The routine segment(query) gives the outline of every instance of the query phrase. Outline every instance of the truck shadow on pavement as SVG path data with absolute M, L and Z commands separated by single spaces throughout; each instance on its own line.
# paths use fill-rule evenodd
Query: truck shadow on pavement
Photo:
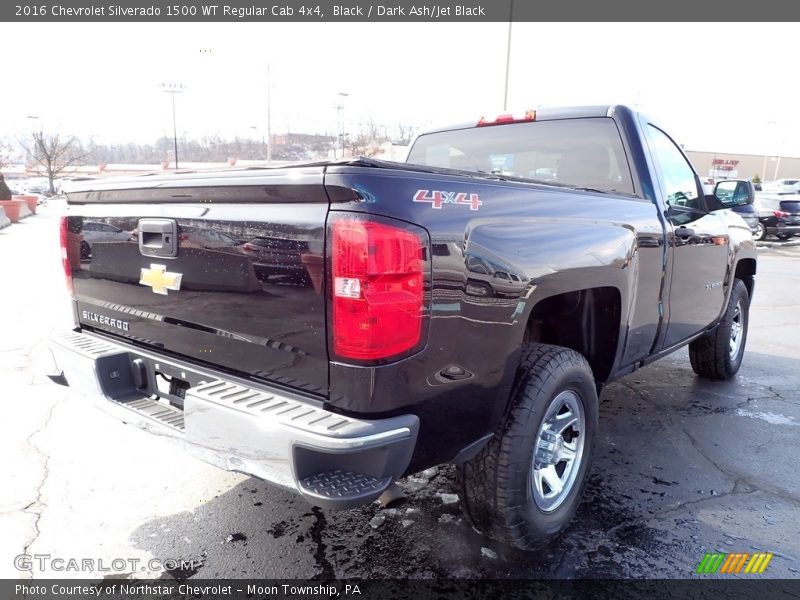
M 800 485 L 792 465 L 800 444 L 800 402 L 795 391 L 800 387 L 800 361 L 749 352 L 739 377 L 729 382 L 708 382 L 694 376 L 683 351 L 611 385 L 604 391 L 593 470 L 574 523 L 559 537 L 528 553 L 507 548 L 474 532 L 461 514 L 453 466 L 431 469 L 400 481 L 407 497 L 400 505 L 387 509 L 375 504 L 344 512 L 328 512 L 308 505 L 303 499 L 251 478 L 191 511 L 149 521 L 132 533 L 133 544 L 159 558 L 195 559 L 203 565 L 195 571 L 165 573 L 165 577 L 232 578 L 547 578 L 691 577 L 705 552 L 775 552 L 769 576 L 797 577 L 800 531 L 794 514 L 800 505 Z

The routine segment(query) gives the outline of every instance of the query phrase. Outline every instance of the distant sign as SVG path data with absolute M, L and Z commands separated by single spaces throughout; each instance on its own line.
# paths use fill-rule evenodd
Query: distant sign
M 737 168 L 740 161 L 732 159 L 720 159 L 714 158 L 712 161 L 712 168 L 709 174 L 713 179 L 725 179 L 736 178 L 738 174 Z
M 712 159 L 712 165 L 715 170 L 722 171 L 730 171 L 735 170 L 739 163 L 739 160 L 725 159 Z

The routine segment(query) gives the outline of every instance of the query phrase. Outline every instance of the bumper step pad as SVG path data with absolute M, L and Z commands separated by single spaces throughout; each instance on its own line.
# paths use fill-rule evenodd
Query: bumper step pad
M 149 398 L 143 398 L 125 402 L 118 402 L 123 406 L 141 413 L 170 427 L 179 431 L 184 431 L 184 415 L 183 411 L 179 409 Z
M 341 500 L 356 499 L 383 491 L 391 482 L 391 477 L 379 478 L 364 474 L 347 471 L 334 470 L 329 472 L 315 474 L 302 479 L 298 482 L 303 490 L 319 497 Z

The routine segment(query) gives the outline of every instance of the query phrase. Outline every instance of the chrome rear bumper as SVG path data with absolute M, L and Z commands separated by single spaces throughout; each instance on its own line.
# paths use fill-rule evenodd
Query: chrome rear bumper
M 415 415 L 403 415 L 381 420 L 366 420 L 345 416 L 325 410 L 320 401 L 230 376 L 89 333 L 74 332 L 51 339 L 50 347 L 55 365 L 51 377 L 62 381 L 93 399 L 99 406 L 121 420 L 158 435 L 165 435 L 183 442 L 192 454 L 223 469 L 249 474 L 299 492 L 313 504 L 331 508 L 347 508 L 373 501 L 408 467 L 415 444 L 419 423 Z M 183 392 L 183 409 L 174 405 L 177 398 L 157 389 L 156 373 L 187 382 L 190 387 Z

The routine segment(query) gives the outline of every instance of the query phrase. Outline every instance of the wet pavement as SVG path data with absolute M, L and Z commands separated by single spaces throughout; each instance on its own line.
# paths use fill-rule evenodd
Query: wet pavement
M 196 567 L 172 572 L 156 566 L 118 570 L 118 576 L 215 577 L 438 577 L 637 577 L 677 578 L 690 576 L 706 552 L 774 552 L 766 577 L 800 578 L 800 478 L 797 474 L 800 440 L 800 329 L 795 318 L 800 292 L 800 247 L 775 244 L 761 252 L 747 351 L 741 373 L 731 382 L 709 382 L 693 375 L 685 349 L 611 385 L 603 392 L 595 459 L 584 501 L 573 524 L 562 536 L 530 553 L 514 551 L 474 533 L 461 516 L 452 466 L 432 469 L 401 481 L 407 499 L 389 510 L 376 504 L 345 512 L 327 512 L 257 480 L 218 470 L 185 455 L 177 444 L 136 431 L 95 410 L 67 389 L 55 386 L 35 371 L 36 348 L 44 336 L 70 324 L 60 277 L 54 203 L 40 215 L 0 232 L 0 281 L 13 283 L 0 298 L 0 368 L 6 412 L 0 423 L 0 453 L 0 477 L 12 483 L 0 491 L 0 577 L 27 576 L 14 568 L 14 557 L 22 553 L 110 561 L 114 558 L 194 560 Z M 57 572 L 36 567 L 33 575 L 84 577 L 98 572 Z

